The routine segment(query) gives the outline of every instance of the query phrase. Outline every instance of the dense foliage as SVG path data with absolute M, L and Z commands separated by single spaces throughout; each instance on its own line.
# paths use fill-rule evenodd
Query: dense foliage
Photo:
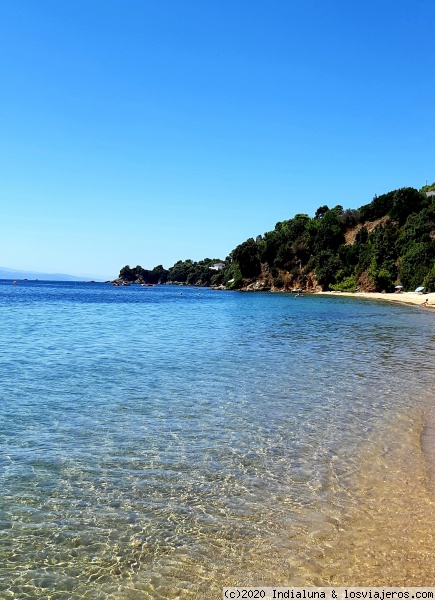
M 296 288 L 352 291 L 358 288 L 367 291 L 393 291 L 398 284 L 410 290 L 423 285 L 427 292 L 435 291 L 435 195 L 429 194 L 435 190 L 435 183 L 421 189 L 403 188 L 375 197 L 372 202 L 356 210 L 344 209 L 339 205 L 332 208 L 322 205 L 311 219 L 307 214 L 298 214 L 291 219 L 276 223 L 274 230 L 247 240 L 236 247 L 225 260 L 225 268 L 217 271 L 212 268 L 220 259 L 205 259 L 199 262 L 179 261 L 167 271 L 160 265 L 149 272 L 138 265 L 133 269 L 126 265 L 119 274 L 122 280 L 150 283 L 176 282 L 197 285 L 224 285 L 231 289 L 292 289 Z
M 129 265 L 122 268 L 119 274 L 119 279 L 129 283 L 159 284 L 168 283 L 178 283 L 203 286 L 218 285 L 223 282 L 223 271 L 214 269 L 214 265 L 223 262 L 218 259 L 211 259 L 207 258 L 199 262 L 195 262 L 189 259 L 184 261 L 178 261 L 168 270 L 164 269 L 162 265 L 157 266 L 152 270 L 147 270 L 138 265 L 132 269 Z

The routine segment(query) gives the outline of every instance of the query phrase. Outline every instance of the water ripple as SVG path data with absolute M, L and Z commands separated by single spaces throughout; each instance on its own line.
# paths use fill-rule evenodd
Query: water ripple
M 344 299 L 307 297 L 301 303 L 286 295 L 221 293 L 184 289 L 182 298 L 173 286 L 119 289 L 101 284 L 56 284 L 28 282 L 18 286 L 0 285 L 1 332 L 0 481 L 2 492 L 0 519 L 0 593 L 6 598 L 168 598 L 232 580 L 239 569 L 253 568 L 253 554 L 263 566 L 267 555 L 276 551 L 270 540 L 299 558 L 307 554 L 307 533 L 334 530 L 350 499 L 349 481 L 356 468 L 361 444 L 401 414 L 423 407 L 425 395 L 433 381 L 434 321 L 425 310 Z

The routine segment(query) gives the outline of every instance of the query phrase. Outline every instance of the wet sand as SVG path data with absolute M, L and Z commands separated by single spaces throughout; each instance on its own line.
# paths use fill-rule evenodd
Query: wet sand
M 319 550 L 321 565 L 318 576 L 311 579 L 313 584 L 356 585 L 435 586 L 435 524 L 433 518 L 435 510 L 435 413 L 430 403 L 421 415 L 409 420 L 405 427 L 399 427 L 400 433 L 397 439 L 381 440 L 363 453 L 361 463 L 367 466 L 362 469 L 355 487 L 357 506 L 348 516 L 347 521 L 335 537 Z M 412 304 L 421 309 L 435 309 L 435 293 L 421 294 L 415 292 L 391 293 L 349 293 L 323 292 L 322 294 L 334 296 L 350 296 L 366 299 Z M 419 307 L 427 299 L 427 307 Z
M 359 475 L 355 488 L 356 505 L 342 525 L 342 529 L 322 550 L 324 562 L 318 576 L 312 583 L 330 583 L 335 585 L 422 586 L 435 586 L 435 557 L 433 549 L 435 538 L 435 526 L 433 518 L 435 503 L 433 483 L 433 431 L 431 425 L 429 432 L 424 417 L 402 428 L 397 439 L 381 440 L 362 457 L 365 467 Z
M 435 410 L 432 406 L 432 390 L 419 390 L 419 398 L 426 397 L 423 402 L 419 402 L 414 414 L 400 414 L 378 438 L 362 443 L 359 465 L 350 481 L 336 483 L 349 496 L 338 511 L 328 509 L 324 514 L 329 522 L 331 532 L 322 524 L 318 531 L 313 530 L 305 532 L 305 544 L 298 543 L 296 553 L 292 553 L 291 540 L 279 550 L 270 548 L 262 556 L 264 573 L 276 572 L 273 581 L 266 575 L 262 582 L 255 578 L 255 573 L 230 585 L 242 584 L 321 586 L 435 586 Z M 427 300 L 429 309 L 435 309 L 435 293 L 421 294 L 415 292 L 391 293 L 353 293 L 319 292 L 329 296 L 349 296 L 363 299 L 395 302 L 415 305 L 416 309 L 427 310 L 421 304 Z M 300 548 L 305 546 L 307 552 L 301 553 Z
M 263 556 L 263 568 L 272 573 L 274 560 L 276 571 L 273 580 L 255 581 L 255 576 L 249 581 L 264 585 L 343 586 L 435 586 L 435 523 L 433 517 L 435 509 L 435 494 L 433 477 L 433 428 L 426 415 L 418 412 L 413 415 L 399 415 L 380 439 L 373 440 L 361 449 L 360 466 L 344 487 L 348 497 L 339 511 L 327 509 L 323 516 L 328 518 L 331 532 L 323 526 L 305 533 L 305 553 L 298 551 L 296 555 L 292 554 L 290 545 L 274 555 L 270 548 L 267 558 Z
M 337 480 L 337 495 L 344 493 L 348 498 L 333 507 L 327 503 L 319 516 L 319 526 L 315 527 L 315 521 L 310 514 L 306 530 L 280 535 L 276 545 L 252 548 L 238 563 L 235 559 L 233 574 L 222 577 L 223 585 L 308 586 L 435 586 L 435 523 L 433 517 L 435 509 L 435 493 L 432 480 L 434 430 L 428 417 L 418 410 L 414 415 L 400 415 L 383 433 L 382 438 L 373 439 L 361 448 L 360 465 L 347 482 Z M 424 450 L 428 443 L 431 447 L 426 455 Z M 299 539 L 293 547 L 293 535 Z

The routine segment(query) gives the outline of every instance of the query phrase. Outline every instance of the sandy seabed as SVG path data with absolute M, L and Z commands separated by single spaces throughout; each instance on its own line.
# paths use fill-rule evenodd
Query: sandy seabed
M 349 518 L 347 524 L 319 550 L 320 566 L 317 578 L 311 581 L 319 586 L 329 583 L 345 585 L 435 585 L 435 526 L 433 516 L 435 512 L 435 415 L 432 407 L 427 415 L 421 415 L 405 427 L 398 439 L 389 444 L 379 440 L 377 447 L 372 447 L 362 461 L 366 466 L 358 478 L 356 494 L 359 498 L 358 507 Z M 399 293 L 339 292 L 318 292 L 323 295 L 356 297 L 363 299 L 412 304 L 421 309 L 435 309 L 435 293 L 403 292 Z M 420 305 L 427 300 L 427 306 Z

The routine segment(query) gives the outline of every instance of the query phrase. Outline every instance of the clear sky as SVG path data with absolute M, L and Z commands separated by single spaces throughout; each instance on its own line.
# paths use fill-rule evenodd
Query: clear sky
M 377 195 L 404 186 L 420 187 L 435 180 L 435 52 L 434 41 L 435 1 L 429 0 L 0 0 L 0 197 L 1 207 L 0 266 L 106 278 L 115 277 L 124 264 L 168 267 L 180 259 L 224 258 L 238 243 L 274 228 L 275 223 L 301 212 L 311 215 L 323 204 L 357 208 Z

